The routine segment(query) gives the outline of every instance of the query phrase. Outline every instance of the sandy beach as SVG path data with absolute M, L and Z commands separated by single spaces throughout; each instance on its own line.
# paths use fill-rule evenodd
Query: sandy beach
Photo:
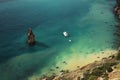
M 1 20 L 0 27 L 0 34 L 1 38 L 0 51 L 0 80 L 36 80 L 36 79 L 40 80 L 40 77 L 44 75 L 52 75 L 53 73 L 58 74 L 63 71 L 73 71 L 79 68 L 95 61 L 98 61 L 103 58 L 109 56 L 113 53 L 115 53 L 114 46 L 115 46 L 114 42 L 116 38 L 113 34 L 116 30 L 115 26 L 116 24 L 116 20 L 113 14 L 113 6 L 115 5 L 115 1 L 113 0 L 107 1 L 109 0 L 7 0 L 1 3 L 0 1 L 1 8 L 0 6 L 0 22 Z M 35 38 L 36 44 L 33 46 L 29 46 L 26 41 L 27 41 L 27 32 L 29 28 L 31 28 L 35 36 Z M 70 35 L 69 36 L 65 37 L 62 32 L 66 32 Z
M 63 60 L 67 60 L 66 63 L 66 65 L 61 65 L 61 63 L 57 63 L 56 65 L 60 65 L 60 68 L 61 66 L 63 70 L 71 70 L 69 71 L 77 69 L 78 67 L 82 67 L 86 65 L 95 61 L 98 61 L 102 59 L 102 58 L 106 58 L 110 56 L 111 55 L 115 54 L 117 51 L 115 50 L 107 50 L 103 51 L 98 52 L 100 53 L 95 53 L 89 54 L 85 56 L 81 56 L 83 55 L 79 56 L 75 53 L 71 55 L 72 56 L 66 59 Z
M 66 63 L 63 63 L 59 62 L 55 65 L 58 65 L 61 70 L 67 70 L 72 71 L 77 70 L 77 69 L 87 65 L 96 61 L 99 61 L 103 58 L 107 58 L 112 55 L 117 53 L 117 50 L 106 50 L 104 51 L 100 51 L 100 52 L 96 54 L 96 53 L 89 54 L 86 56 L 80 56 L 82 57 L 78 56 L 75 52 L 71 57 L 70 56 L 68 60 L 67 58 L 63 60 L 67 60 Z M 36 76 L 29 77 L 28 80 L 35 80 L 41 77 L 39 76 L 41 75 L 34 75 Z M 59 70 L 56 70 L 56 73 L 57 75 L 61 73 L 60 72 Z M 50 74 L 48 73 L 47 73 L 45 74 Z

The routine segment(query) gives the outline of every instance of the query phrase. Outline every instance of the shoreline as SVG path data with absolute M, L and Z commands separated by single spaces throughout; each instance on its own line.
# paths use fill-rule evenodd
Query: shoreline
M 54 79 L 49 79 L 52 80 L 60 80 L 60 77 L 62 76 L 66 76 L 67 79 L 69 77 L 67 76 L 72 77 L 73 77 L 73 75 L 76 76 L 72 73 L 77 72 L 79 72 L 79 68 L 80 69 L 85 71 L 87 70 L 84 70 L 85 68 L 93 64 L 98 63 L 96 64 L 103 63 L 104 64 L 111 61 L 116 62 L 116 58 L 112 58 L 112 56 L 115 56 L 119 54 L 120 50 L 119 49 L 117 50 L 108 50 L 103 52 L 105 53 L 91 54 L 87 55 L 86 58 L 87 59 L 81 59 L 81 60 L 77 62 L 76 62 L 72 59 L 70 59 L 68 63 L 70 63 L 65 67 L 63 68 L 68 69 L 74 69 L 69 72 L 62 75 L 59 75 L 55 76 Z M 117 6 L 114 7 L 114 14 L 118 17 L 116 18 L 120 19 L 120 5 L 119 7 L 117 3 Z M 117 32 L 114 34 L 118 36 L 118 40 L 120 37 L 120 32 Z M 72 79 L 74 80 L 78 80 L 78 79 L 79 76 L 76 77 L 78 78 L 75 77 Z M 120 31 L 120 24 L 118 25 L 117 26 L 117 30 L 119 28 Z M 84 63 L 82 64 L 78 64 L 83 62 L 80 62 L 80 61 L 84 61 Z M 47 80 L 47 78 L 43 78 L 45 79 L 39 79 L 42 80 Z M 120 44 L 119 43 L 117 47 L 119 47 Z M 118 63 L 119 65 L 119 60 L 117 61 Z M 83 75 L 80 73 L 79 73 L 79 75 Z M 95 67 L 97 67 L 96 65 Z M 91 67 L 90 69 L 92 69 Z M 100 80 L 99 78 L 98 80 Z M 112 78 L 111 80 L 113 80 Z M 94 59 L 91 59 L 92 58 Z M 102 62 L 103 61 L 105 62 Z M 69 74 L 70 73 L 72 74 Z
M 66 65 L 64 69 L 66 69 L 67 71 L 67 69 L 71 71 L 74 70 L 76 70 L 78 66 L 81 67 L 82 67 L 88 64 L 92 63 L 96 61 L 100 61 L 101 59 L 106 58 L 110 56 L 115 54 L 117 51 L 115 50 L 104 50 L 106 51 L 102 51 L 96 54 L 97 53 L 88 54 L 88 55 L 84 57 L 85 56 L 81 56 L 79 60 L 76 60 L 79 58 L 75 58 L 68 60 L 68 62 L 69 60 L 68 65 Z M 103 52 L 105 53 L 102 53 Z M 77 63 L 77 61 L 78 61 L 78 62 Z
M 93 80 L 102 80 L 100 79 L 99 78 L 103 78 L 101 79 L 103 80 L 108 77 L 105 76 L 108 76 L 105 74 L 109 74 L 108 75 L 111 79 L 109 80 L 113 80 L 113 78 L 111 77 L 114 73 L 115 71 L 116 73 L 115 79 L 117 77 L 119 79 L 120 79 L 119 75 L 119 71 L 117 71 L 117 67 L 120 71 L 120 65 L 119 67 L 120 63 L 120 59 L 118 60 L 116 59 L 117 55 L 120 55 L 120 49 L 119 49 L 117 50 L 112 54 L 105 57 L 101 57 L 101 58 L 100 60 L 96 60 L 93 62 L 92 62 L 80 67 L 77 67 L 75 70 L 69 71 L 66 70 L 62 72 L 59 74 L 54 74 L 50 76 L 45 76 L 41 78 L 39 76 L 37 79 L 35 78 L 28 79 L 31 80 L 40 80 L 38 79 L 43 80 L 83 80 L 82 78 L 86 78 L 85 80 L 88 80 L 88 78 L 86 77 L 90 75 L 91 75 L 92 71 L 93 73 L 95 68 L 96 69 L 105 65 L 109 67 L 105 67 L 105 69 L 109 70 L 113 70 L 112 71 L 104 73 L 100 73 L 100 74 L 104 74 L 104 77 L 105 75 L 104 79 L 103 77 L 95 77 L 95 79 Z M 100 68 L 100 72 L 102 71 Z M 94 74 L 97 75 L 97 74 L 98 73 Z M 92 80 L 94 79 L 89 79 Z M 99 75 L 99 71 L 98 74 Z M 85 75 L 87 74 L 87 76 Z
M 56 71 L 56 73 L 52 74 L 46 74 L 42 76 L 50 76 L 54 75 L 58 76 L 61 75 L 64 71 L 73 72 L 79 69 L 81 69 L 85 67 L 90 64 L 95 63 L 93 62 L 98 62 L 111 56 L 116 54 L 117 52 L 117 50 L 106 50 L 104 51 L 100 51 L 100 52 L 96 54 L 96 53 L 89 54 L 86 56 L 80 56 L 82 57 L 78 60 L 75 60 L 79 58 L 75 58 L 75 57 L 69 60 L 68 61 L 66 65 L 62 65 L 58 63 L 58 64 L 55 65 L 59 65 L 60 68 L 62 68 L 61 71 Z M 39 74 L 38 76 L 34 76 L 34 75 L 30 77 L 29 76 L 28 80 L 36 80 L 36 78 L 39 79 L 40 78 Z M 41 78 L 40 80 L 42 80 Z M 102 53 L 103 52 L 105 53 Z M 63 72 L 62 71 L 63 69 Z

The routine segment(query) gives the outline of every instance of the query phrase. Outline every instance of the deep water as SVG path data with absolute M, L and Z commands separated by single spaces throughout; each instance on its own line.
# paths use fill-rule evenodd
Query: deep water
M 56 67 L 58 63 L 63 66 L 62 62 L 71 59 L 78 58 L 75 60 L 79 60 L 80 56 L 85 56 L 89 54 L 96 53 L 97 53 L 102 50 L 112 50 L 114 49 L 113 42 L 115 38 L 113 35 L 115 29 L 114 27 L 116 23 L 113 13 L 112 12 L 114 4 L 115 6 L 115 1 L 111 0 L 8 0 L 4 1 L 0 1 L 0 80 L 25 80 L 30 79 L 34 76 L 35 77 L 49 72 L 49 74 L 56 72 L 56 71 L 56 70 L 52 72 L 50 72 L 50 70 Z M 26 36 L 28 28 L 32 27 L 30 28 L 32 28 L 36 38 L 36 45 L 31 47 L 27 45 L 26 40 L 27 36 Z M 69 33 L 69 37 L 65 38 L 62 33 L 65 32 L 63 31 L 67 31 Z M 74 57 L 75 54 L 78 57 Z M 58 71 L 59 71 L 63 68 L 60 68 Z M 71 42 L 68 41 L 71 40 Z

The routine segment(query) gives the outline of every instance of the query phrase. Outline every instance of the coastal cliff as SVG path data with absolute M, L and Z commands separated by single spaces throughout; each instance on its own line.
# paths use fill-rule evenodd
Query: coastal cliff
M 120 45 L 120 40 L 118 40 L 117 45 L 116 43 L 118 50 L 117 49 L 116 53 L 113 54 L 108 57 L 103 58 L 99 61 L 95 61 L 92 63 L 88 63 L 90 64 L 81 67 L 77 66 L 76 70 L 72 71 L 66 70 L 62 70 L 60 74 L 59 75 L 55 74 L 54 74 L 51 76 L 45 76 L 45 75 L 41 78 L 37 80 L 119 80 L 120 78 L 120 74 L 119 76 L 120 72 L 120 47 L 119 49 Z M 117 18 L 118 18 L 118 22 L 119 22 L 120 16 L 120 0 L 117 0 L 117 3 L 115 7 L 114 8 L 114 12 Z M 120 39 L 120 24 L 119 24 L 115 27 L 117 27 L 117 29 L 115 33 L 116 36 L 117 34 L 117 38 Z
M 80 68 L 79 66 L 76 70 L 68 72 L 70 71 L 66 70 L 64 70 L 60 73 L 62 74 L 57 75 L 53 74 L 52 76 L 46 77 L 48 76 L 44 76 L 39 80 L 116 80 L 120 79 L 120 74 L 119 76 L 120 70 L 120 49 L 118 49 L 118 51 L 114 54 L 106 58 L 101 59 L 103 60 L 92 62 L 94 63 L 91 63 Z

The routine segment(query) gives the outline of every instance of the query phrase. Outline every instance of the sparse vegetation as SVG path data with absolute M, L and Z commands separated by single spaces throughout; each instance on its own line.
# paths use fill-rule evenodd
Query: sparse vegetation
M 93 75 L 92 75 L 87 79 L 90 80 L 97 80 L 98 77 Z
M 120 60 L 120 53 L 118 53 L 116 57 L 117 60 Z
M 108 73 L 113 71 L 113 69 L 111 67 L 117 64 L 116 62 L 107 62 L 109 63 L 105 63 L 101 66 L 94 68 L 91 73 L 89 72 L 87 72 L 86 71 L 85 76 L 84 80 L 96 80 L 98 77 L 103 76 L 105 79 L 106 80 L 108 79 L 107 71 Z
M 117 55 L 112 55 L 107 58 L 106 57 L 104 63 L 103 61 L 99 62 L 101 63 L 97 65 L 97 68 L 96 65 L 93 64 L 89 65 L 87 65 L 87 69 L 83 68 L 85 69 L 80 70 L 80 71 L 82 75 L 83 73 L 82 78 L 80 74 L 79 77 L 77 75 L 77 80 L 97 80 L 99 78 L 103 78 L 103 80 L 109 80 L 109 76 L 108 78 L 109 72 L 110 74 L 113 70 L 114 69 L 118 68 L 117 67 L 117 65 L 120 61 L 120 49 L 119 52 Z M 117 30 L 115 34 L 116 36 L 117 34 L 118 40 L 116 40 L 116 48 L 120 47 L 120 24 L 118 25 L 116 25 Z M 66 76 L 62 77 L 62 80 L 71 80 L 74 78 L 72 77 L 71 76 L 72 74 L 74 76 L 77 74 L 74 75 L 74 73 L 70 72 L 68 71 L 70 70 L 62 70 L 59 72 L 63 72 L 64 74 L 69 73 L 71 74 L 70 75 L 69 77 L 69 74 L 67 76 L 66 78 Z M 118 8 L 116 12 L 116 14 L 118 15 L 119 14 L 119 20 L 120 18 L 120 12 L 118 11 L 120 11 L 120 0 L 117 0 L 117 4 L 118 3 L 116 7 L 117 8 L 118 6 Z M 65 61 L 63 63 L 67 64 Z M 119 73 L 117 74 L 116 72 L 115 76 L 116 74 L 119 75 Z M 114 67 L 113 69 L 111 68 Z M 119 12 L 118 14 L 117 12 L 118 12 Z M 91 66 L 92 65 L 92 68 Z

